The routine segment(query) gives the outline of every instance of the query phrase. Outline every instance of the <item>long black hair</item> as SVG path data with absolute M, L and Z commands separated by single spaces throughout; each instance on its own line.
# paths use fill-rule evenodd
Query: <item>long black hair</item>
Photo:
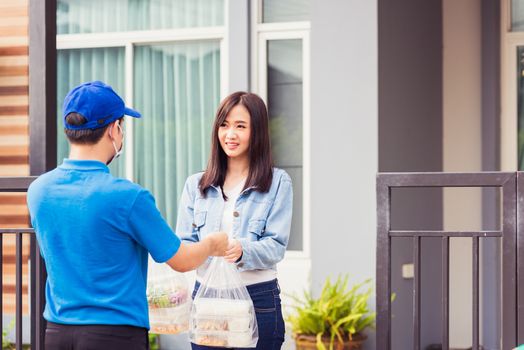
M 199 185 L 200 191 L 204 197 L 209 186 L 217 186 L 222 187 L 225 181 L 227 170 L 227 156 L 220 144 L 218 137 L 218 133 L 219 129 L 232 109 L 237 105 L 241 105 L 246 108 L 250 115 L 251 127 L 250 139 L 248 152 L 249 158 L 249 171 L 244 188 L 253 187 L 256 191 L 263 192 L 268 192 L 272 183 L 273 167 L 269 130 L 269 123 L 266 105 L 258 95 L 251 93 L 241 91 L 230 94 L 220 104 L 216 114 L 212 132 L 211 152 L 206 170 L 201 179 Z

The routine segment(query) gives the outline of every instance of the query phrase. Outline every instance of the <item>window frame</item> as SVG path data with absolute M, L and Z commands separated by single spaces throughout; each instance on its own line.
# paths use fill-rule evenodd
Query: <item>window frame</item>
M 271 40 L 277 40 L 298 39 L 302 40 L 303 80 L 303 140 L 302 147 L 303 157 L 302 170 L 303 174 L 302 195 L 303 200 L 302 215 L 302 250 L 286 250 L 285 258 L 309 260 L 311 255 L 310 246 L 311 225 L 310 220 L 310 193 L 311 183 L 310 176 L 311 172 L 310 157 L 310 46 L 310 21 L 261 23 L 262 13 L 262 0 L 258 0 L 251 10 L 251 21 L 252 25 L 251 42 L 255 43 L 251 47 L 251 73 L 252 89 L 267 103 L 267 42 Z

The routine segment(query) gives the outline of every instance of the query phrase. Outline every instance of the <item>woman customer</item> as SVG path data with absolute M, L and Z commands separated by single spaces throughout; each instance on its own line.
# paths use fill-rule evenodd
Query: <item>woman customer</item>
M 277 279 L 276 264 L 283 259 L 288 244 L 292 214 L 292 185 L 290 177 L 284 170 L 273 167 L 270 142 L 267 108 L 261 98 L 255 94 L 244 92 L 235 92 L 222 101 L 216 114 L 212 133 L 211 152 L 206 171 L 191 176 L 187 179 L 179 207 L 176 233 L 185 241 L 197 242 L 214 232 L 228 232 L 231 242 L 224 257 L 228 262 L 236 264 L 242 279 L 253 301 L 258 325 L 259 338 L 256 349 L 280 349 L 284 340 L 284 324 L 281 307 L 280 290 Z M 197 271 L 196 293 L 208 265 L 204 263 Z M 213 347 L 192 344 L 192 349 L 213 349 Z

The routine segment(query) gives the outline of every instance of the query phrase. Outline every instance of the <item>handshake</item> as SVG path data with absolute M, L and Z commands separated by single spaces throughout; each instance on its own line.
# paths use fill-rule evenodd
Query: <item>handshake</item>
M 201 242 L 209 246 L 209 256 L 223 256 L 225 260 L 232 263 L 237 262 L 241 258 L 243 250 L 240 242 L 235 239 L 229 239 L 228 234 L 224 232 L 215 232 L 206 236 Z
M 205 236 L 201 241 L 190 244 L 181 244 L 179 250 L 166 263 L 173 269 L 180 272 L 186 272 L 197 268 L 210 256 L 221 256 L 228 262 L 233 263 L 238 262 L 241 258 L 243 253 L 242 246 L 238 240 L 230 239 L 227 233 L 223 232 L 214 232 Z

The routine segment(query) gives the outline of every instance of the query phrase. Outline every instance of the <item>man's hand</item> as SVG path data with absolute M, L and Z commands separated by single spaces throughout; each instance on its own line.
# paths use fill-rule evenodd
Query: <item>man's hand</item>
M 192 243 L 190 244 L 182 243 L 178 251 L 167 262 L 168 265 L 175 270 L 181 272 L 191 271 L 201 265 L 210 256 L 224 256 L 228 246 L 228 234 L 223 232 L 214 232 L 203 239 L 199 242 Z
M 228 246 L 224 256 L 225 260 L 231 263 L 235 263 L 242 255 L 243 252 L 242 247 L 239 241 L 234 239 L 231 239 Z
M 209 256 L 224 256 L 228 247 L 228 234 L 224 232 L 215 232 L 206 236 L 202 241 L 203 242 L 208 245 L 209 249 Z

